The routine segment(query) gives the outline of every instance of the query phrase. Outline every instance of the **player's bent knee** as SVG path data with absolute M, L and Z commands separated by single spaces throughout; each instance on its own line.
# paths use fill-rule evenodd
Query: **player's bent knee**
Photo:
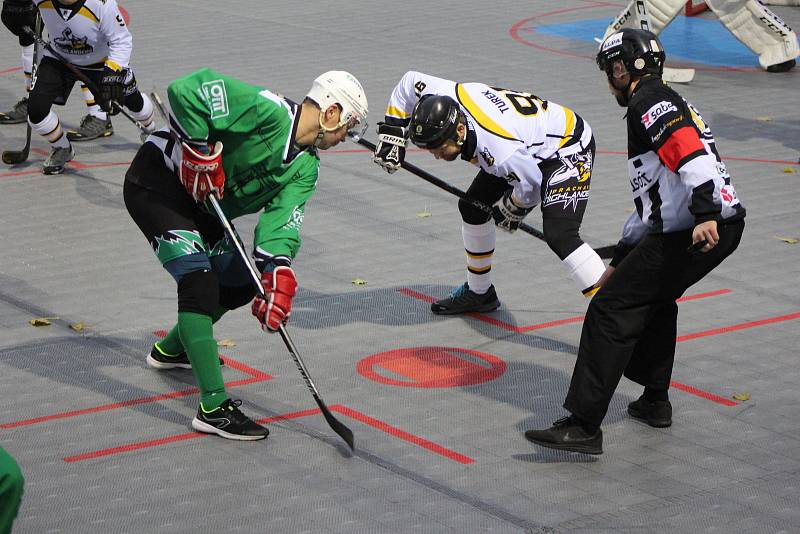
M 469 224 L 478 225 L 483 224 L 490 220 L 491 215 L 486 213 L 472 205 L 469 200 L 460 199 L 458 205 L 461 216 L 463 221 Z
M 219 303 L 221 306 L 228 310 L 233 310 L 245 305 L 252 301 L 256 294 L 255 288 L 252 283 L 250 283 L 244 286 L 235 287 L 225 286 L 220 286 Z
M 208 270 L 206 271 L 193 271 L 183 276 L 178 283 L 178 312 L 192 312 L 211 316 L 219 304 L 220 294 L 217 276 L 213 271 Z
M 562 260 L 566 258 L 583 244 L 579 234 L 580 222 L 564 218 L 543 218 L 543 232 L 547 243 L 550 249 Z

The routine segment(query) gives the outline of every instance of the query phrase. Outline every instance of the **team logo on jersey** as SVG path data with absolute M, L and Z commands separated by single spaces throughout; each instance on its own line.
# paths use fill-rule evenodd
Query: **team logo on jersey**
M 548 186 L 551 187 L 571 179 L 575 179 L 579 183 L 585 182 L 591 177 L 592 165 L 592 153 L 588 152 L 570 155 L 565 157 L 560 160 L 562 164 L 560 168 L 553 172 L 547 182 Z
M 225 117 L 229 114 L 229 110 L 225 85 L 224 80 L 215 80 L 201 84 L 202 92 L 211 113 L 210 118 L 213 120 L 219 118 Z
M 677 112 L 678 110 L 676 106 L 672 103 L 667 101 L 661 101 L 653 106 L 646 112 L 641 117 L 642 124 L 648 129 L 662 116 L 671 111 Z
M 496 159 L 492 156 L 487 147 L 484 147 L 480 154 L 486 163 L 486 165 L 490 167 L 494 165 Z
M 52 39 L 58 48 L 69 54 L 78 55 L 85 55 L 90 54 L 95 50 L 88 42 L 88 37 L 76 37 L 70 28 L 65 28 L 61 35 Z
M 283 225 L 282 229 L 286 229 L 299 230 L 304 222 L 304 212 L 299 206 L 295 206 L 289 219 L 286 224 Z

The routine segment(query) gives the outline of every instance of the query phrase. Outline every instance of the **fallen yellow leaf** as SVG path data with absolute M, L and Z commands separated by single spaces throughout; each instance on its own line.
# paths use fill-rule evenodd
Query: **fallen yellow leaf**
M 741 401 L 745 401 L 750 400 L 750 394 L 747 392 L 743 392 L 741 393 L 737 393 L 733 395 L 733 399 Z
M 794 173 L 797 171 L 792 167 L 786 167 L 782 169 L 784 173 Z
M 361 285 L 366 285 L 368 281 L 358 278 L 352 280 L 352 284 L 360 286 Z
M 74 331 L 79 332 L 83 331 L 85 327 L 84 323 L 81 321 L 79 322 L 70 324 L 68 327 Z
M 418 218 L 427 218 L 432 216 L 432 213 L 427 211 L 423 211 L 416 214 Z
M 41 326 L 47 326 L 52 324 L 50 320 L 47 318 L 35 318 L 28 321 L 31 325 L 36 327 Z
M 769 122 L 773 120 L 772 117 L 768 116 L 760 116 L 756 117 L 756 120 L 764 122 Z
M 784 242 L 788 244 L 795 244 L 800 243 L 800 239 L 790 237 L 774 236 L 775 238 Z
M 236 343 L 231 339 L 225 339 L 218 341 L 217 345 L 219 346 L 217 347 L 224 347 L 228 348 L 237 346 L 236 345 Z

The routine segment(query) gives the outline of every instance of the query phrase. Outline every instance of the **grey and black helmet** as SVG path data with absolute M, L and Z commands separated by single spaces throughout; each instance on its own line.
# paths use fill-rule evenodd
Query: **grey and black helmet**
M 464 116 L 457 102 L 451 97 L 439 95 L 425 95 L 417 103 L 412 112 L 408 130 L 410 139 L 415 146 L 425 149 L 436 149 L 449 139 L 458 141 L 457 128 L 458 124 L 465 121 Z

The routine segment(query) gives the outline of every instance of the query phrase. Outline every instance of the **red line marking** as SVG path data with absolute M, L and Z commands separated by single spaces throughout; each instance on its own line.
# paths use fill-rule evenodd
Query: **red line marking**
M 63 459 L 66 463 L 71 463 L 138 450 L 149 448 L 191 439 L 207 437 L 213 435 L 194 431 L 158 439 L 139 442 L 121 446 L 103 449 L 86 453 L 65 457 Z M 307 416 L 320 411 L 316 409 L 289 413 L 267 418 L 261 419 L 257 422 L 264 423 Z
M 594 55 L 586 55 L 553 48 L 537 44 L 521 36 L 521 31 L 527 31 L 531 32 L 535 30 L 535 26 L 526 26 L 532 22 L 547 17 L 568 12 L 589 9 L 593 9 L 597 7 L 604 7 L 611 4 L 604 3 L 600 4 L 597 3 L 593 6 L 583 6 L 561 9 L 548 12 L 521 20 L 516 23 L 509 29 L 509 33 L 512 39 L 523 45 L 560 55 L 578 58 L 590 59 L 594 60 Z M 762 70 L 755 67 L 735 67 L 727 66 L 721 67 L 693 66 L 697 70 L 703 71 L 744 72 L 749 72 L 754 73 Z
M 480 313 L 468 313 L 467 315 L 483 322 L 517 333 L 521 333 L 583 321 L 585 315 L 580 315 L 552 321 L 526 326 L 516 326 Z M 722 295 L 733 292 L 729 289 L 722 289 L 713 291 L 686 296 L 679 298 L 676 302 L 681 302 Z M 400 288 L 396 291 L 416 299 L 428 302 L 432 302 L 436 299 L 429 296 L 415 291 L 408 288 Z
M 724 397 L 697 389 L 691 386 L 674 381 L 671 381 L 671 386 L 677 389 L 726 406 L 736 406 L 738 403 Z
M 770 324 L 792 320 L 800 318 L 800 312 L 796 312 L 791 314 L 767 318 L 755 321 L 740 323 L 735 325 L 682 335 L 677 337 L 677 341 L 680 342 L 698 338 L 716 335 L 755 327 Z
M 331 405 L 329 409 L 350 417 L 379 430 L 440 455 L 463 464 L 475 463 L 475 460 L 420 437 L 414 435 L 357 411 L 342 405 Z M 63 461 L 71 463 L 140 450 L 192 439 L 207 437 L 213 435 L 193 431 L 157 439 L 138 442 L 65 457 Z M 256 423 L 263 424 L 284 420 L 301 418 L 321 413 L 319 408 L 314 408 L 258 419 Z
M 112 410 L 130 406 L 155 402 L 197 394 L 199 390 L 195 387 L 170 393 L 160 394 L 76 410 L 7 423 L 0 424 L 0 429 L 7 429 L 36 424 L 61 419 Z M 249 378 L 229 381 L 224 384 L 227 389 L 274 379 L 272 375 L 253 368 L 228 356 L 221 355 L 227 366 L 250 376 Z M 168 333 L 162 329 L 153 333 L 158 337 L 163 337 Z
M 199 393 L 197 387 L 184 390 L 145 397 L 88 408 L 49 415 L 8 423 L 0 424 L 0 428 L 7 429 L 36 424 L 44 422 L 116 409 L 124 407 L 155 402 L 168 399 L 183 397 Z
M 578 322 L 584 320 L 584 315 L 576 316 L 533 325 L 519 327 L 476 313 L 471 313 L 466 315 L 513 332 L 520 333 Z M 680 342 L 699 337 L 703 337 L 756 326 L 793 319 L 800 317 L 800 312 L 786 316 L 747 323 L 677 337 L 676 341 Z M 727 406 L 734 406 L 738 403 L 717 395 L 699 390 L 693 387 L 673 381 L 672 385 L 678 389 Z M 685 296 L 676 301 L 680 302 L 689 301 L 732 293 L 731 289 L 723 289 Z M 398 292 L 420 300 L 431 302 L 435 299 L 407 288 L 399 288 Z
M 93 163 L 86 164 L 74 161 L 67 163 L 67 166 L 76 170 L 81 170 L 91 168 L 102 168 L 118 166 L 129 165 L 130 162 Z M 33 170 L 15 171 L 0 173 L 0 178 L 7 177 L 42 174 L 41 169 L 38 168 Z M 35 149 L 31 149 L 32 152 L 39 152 Z
M 16 67 L 9 68 L 2 70 L 0 70 L 0 75 L 3 75 L 19 71 L 24 69 L 20 65 Z
M 362 413 L 342 405 L 332 405 L 330 410 L 352 418 L 372 427 L 398 438 L 426 449 L 447 458 L 463 464 L 470 464 L 475 462 L 474 459 L 461 454 L 446 448 L 433 442 L 409 433 Z

